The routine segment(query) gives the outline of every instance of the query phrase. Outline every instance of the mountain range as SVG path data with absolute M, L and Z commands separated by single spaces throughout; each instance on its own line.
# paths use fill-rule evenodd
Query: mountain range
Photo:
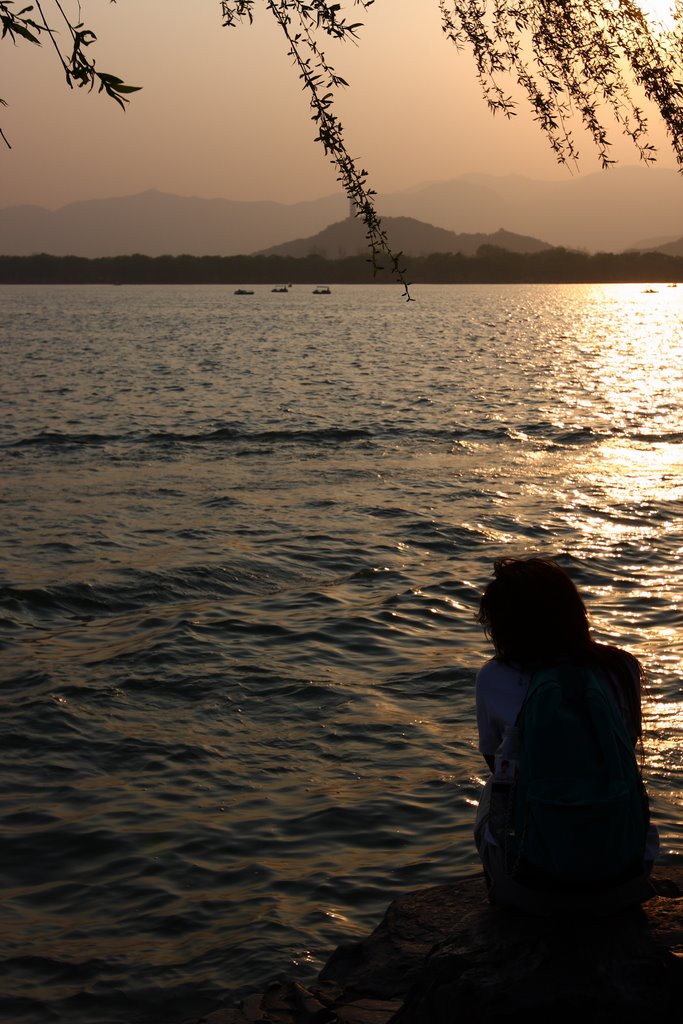
M 376 198 L 382 216 L 419 221 L 458 236 L 477 235 L 491 243 L 490 236 L 504 230 L 514 236 L 531 237 L 534 243 L 596 251 L 618 252 L 627 249 L 664 249 L 674 254 L 683 252 L 683 180 L 677 171 L 640 166 L 615 168 L 594 174 L 557 181 L 537 181 L 519 176 L 465 175 L 451 181 L 430 183 Z M 236 255 L 275 250 L 294 239 L 312 239 L 331 224 L 348 220 L 348 205 L 342 194 L 293 204 L 182 197 L 151 190 L 136 195 L 75 202 L 53 211 L 33 204 L 0 208 L 0 255 L 28 255 L 40 252 L 91 257 L 139 253 L 149 255 Z M 392 238 L 394 247 L 410 253 L 409 247 Z M 453 245 L 443 236 L 442 244 Z

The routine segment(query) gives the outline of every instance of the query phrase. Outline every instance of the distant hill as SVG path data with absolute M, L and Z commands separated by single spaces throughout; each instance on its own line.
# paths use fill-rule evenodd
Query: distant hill
M 536 181 L 518 176 L 465 175 L 451 181 L 424 184 L 398 193 L 378 197 L 378 208 L 383 217 L 410 218 L 461 236 L 471 234 L 486 236 L 497 233 L 501 223 L 513 235 L 542 239 L 549 245 L 593 251 L 617 252 L 638 247 L 638 239 L 655 239 L 667 245 L 683 236 L 683 178 L 674 170 L 640 167 L 617 167 L 604 172 L 552 182 Z M 296 239 L 306 239 L 345 217 L 349 207 L 342 194 L 300 203 L 250 202 L 175 196 L 152 190 L 135 195 L 72 203 L 54 211 L 33 205 L 0 208 L 0 255 L 28 255 L 39 252 L 94 257 L 139 253 L 147 255 L 241 255 L 267 250 Z
M 515 234 L 501 229 L 491 234 L 453 232 L 407 217 L 383 217 L 383 226 L 389 236 L 393 249 L 410 256 L 425 256 L 434 253 L 461 253 L 465 255 L 474 255 L 481 245 L 493 245 L 514 252 L 537 252 L 551 247 L 537 239 Z M 367 248 L 364 225 L 356 218 L 350 217 L 342 221 L 330 225 L 311 237 L 299 239 L 265 249 L 260 255 L 277 255 L 295 257 L 317 255 L 332 259 L 337 259 L 364 253 Z
M 657 246 L 655 251 L 657 251 L 672 256 L 683 257 L 683 237 L 678 239 L 667 244 Z
M 545 239 L 552 245 L 586 250 L 617 252 L 637 247 L 637 239 L 658 237 L 670 242 L 683 234 L 683 176 L 674 170 L 639 165 L 613 167 L 608 170 L 558 181 L 537 181 L 517 175 L 501 176 L 478 174 L 465 175 L 455 180 L 418 186 L 397 194 L 381 197 L 379 203 L 380 213 L 387 215 L 406 215 L 459 232 L 492 232 L 504 223 L 508 230 Z
M 342 195 L 289 205 L 272 202 L 250 202 L 178 196 L 150 190 L 136 195 L 72 203 L 55 211 L 36 206 L 23 206 L 0 209 L 0 254 L 29 255 L 40 252 L 91 257 L 123 255 L 137 253 L 151 256 L 166 255 L 232 255 L 247 254 L 259 248 L 289 239 L 303 231 L 314 232 L 345 214 L 348 204 Z

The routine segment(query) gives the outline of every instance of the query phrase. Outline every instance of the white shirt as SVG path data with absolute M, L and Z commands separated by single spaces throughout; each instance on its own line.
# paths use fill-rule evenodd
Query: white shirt
M 532 672 L 515 668 L 494 658 L 483 666 L 476 678 L 476 704 L 479 739 L 478 749 L 485 757 L 493 757 L 501 741 L 505 727 L 514 724 L 521 709 L 531 678 Z

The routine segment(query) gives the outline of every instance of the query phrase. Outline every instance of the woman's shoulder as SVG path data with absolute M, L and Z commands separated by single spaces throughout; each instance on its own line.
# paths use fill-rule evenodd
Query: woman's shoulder
M 497 658 L 494 657 L 486 662 L 479 670 L 477 674 L 477 682 L 481 681 L 485 682 L 492 678 L 496 678 L 510 670 L 510 666 L 506 665 Z
M 490 688 L 500 686 L 509 686 L 513 684 L 520 686 L 528 684 L 531 673 L 522 668 L 500 660 L 496 657 L 491 659 L 482 666 L 477 675 L 476 680 L 476 686 Z

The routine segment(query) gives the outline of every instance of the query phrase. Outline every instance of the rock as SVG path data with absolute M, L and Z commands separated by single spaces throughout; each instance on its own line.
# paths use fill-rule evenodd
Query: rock
M 355 994 L 368 997 L 393 998 L 405 996 L 412 982 L 417 979 L 427 956 L 434 945 L 445 940 L 454 932 L 463 916 L 488 906 L 486 888 L 482 874 L 478 874 L 456 883 L 424 889 L 402 896 L 390 905 L 380 925 L 365 939 L 357 943 L 341 946 L 333 953 L 319 976 L 319 982 L 336 984 L 346 995 Z
M 683 997 L 683 868 L 659 868 L 653 879 L 656 895 L 643 906 L 602 919 L 537 918 L 490 905 L 481 875 L 407 894 L 392 902 L 379 926 L 363 941 L 338 947 L 314 983 L 307 988 L 296 982 L 275 983 L 261 994 L 247 998 L 239 1009 L 222 1010 L 205 1018 L 208 1024 L 460 1024 L 530 1024 L 571 1018 L 622 1024 L 642 1024 L 663 1014 L 678 1015 Z
M 582 1017 L 603 1022 L 641 1022 L 679 1014 L 683 991 L 683 899 L 658 896 L 641 908 L 594 921 L 536 919 L 492 908 L 464 919 L 455 933 L 431 951 L 419 979 L 391 1024 L 451 1024 L 455 1021 L 533 1024 L 555 1017 L 564 1020 Z

